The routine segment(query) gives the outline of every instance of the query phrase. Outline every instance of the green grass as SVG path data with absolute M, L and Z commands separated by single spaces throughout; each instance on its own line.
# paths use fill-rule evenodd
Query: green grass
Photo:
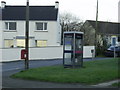
M 116 87 L 120 87 L 120 82 L 112 84 L 112 86 Z
M 103 82 L 112 80 L 117 79 L 118 79 L 118 60 L 120 59 L 111 59 L 107 60 L 102 60 L 92 61 L 84 62 L 84 67 L 86 68 L 79 68 L 73 69 L 63 68 L 63 66 L 55 66 L 43 67 L 34 69 L 30 69 L 26 71 L 22 71 L 11 76 L 13 78 L 17 78 L 33 80 L 44 81 L 52 82 L 67 83 L 73 83 L 90 84 L 95 84 Z

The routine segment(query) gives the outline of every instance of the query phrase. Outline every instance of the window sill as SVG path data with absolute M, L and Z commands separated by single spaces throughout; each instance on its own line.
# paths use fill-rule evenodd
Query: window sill
M 35 32 L 48 32 L 48 30 L 35 30 Z
M 17 30 L 4 30 L 4 32 L 17 32 Z

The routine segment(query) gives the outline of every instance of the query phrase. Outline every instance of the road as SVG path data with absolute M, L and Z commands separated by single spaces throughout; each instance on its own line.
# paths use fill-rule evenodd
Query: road
M 62 60 L 58 59 L 60 60 L 30 60 L 29 63 L 29 67 L 32 68 L 41 67 L 45 66 L 49 66 L 58 64 L 62 64 Z M 24 70 L 24 61 L 16 61 L 14 62 L 2 63 L 2 70 L 3 72 L 6 71 L 17 70 L 21 69 L 19 70 Z
M 2 86 L 4 88 L 88 88 L 93 87 L 91 88 L 96 88 L 96 87 L 84 85 L 78 84 L 71 84 L 65 83 L 67 84 L 58 83 L 46 82 L 34 81 L 26 80 L 16 79 L 10 78 L 10 74 L 11 75 L 18 72 L 22 70 L 24 70 L 24 61 L 15 61 L 17 62 L 12 62 L 2 63 L 2 71 L 1 70 L 0 72 L 2 72 Z M 38 67 L 49 66 L 55 65 L 62 64 L 62 60 L 58 59 L 60 60 L 37 60 L 33 61 L 35 60 L 29 62 L 30 68 L 34 68 Z M 89 61 L 92 59 L 84 59 L 84 61 Z M 101 60 L 99 59 L 101 58 L 97 59 L 95 60 Z
M 54 59 L 50 59 L 52 60 L 30 60 L 29 63 L 29 67 L 32 68 L 41 67 L 45 66 L 49 66 L 53 65 L 62 64 L 63 63 L 62 59 L 56 59 L 58 60 Z M 24 70 L 24 60 L 20 60 L 18 61 L 11 62 L 1 63 L 3 64 L 0 63 L 2 65 L 2 69 L 0 69 L 1 70 L 3 71 L 1 72 L 8 71 L 17 70 L 21 69 L 19 70 Z M 108 58 L 96 58 L 94 59 L 83 59 L 83 61 L 86 61 L 97 60 L 110 59 Z

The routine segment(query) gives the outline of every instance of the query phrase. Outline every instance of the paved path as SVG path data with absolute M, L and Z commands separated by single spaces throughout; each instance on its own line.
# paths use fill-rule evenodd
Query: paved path
M 120 80 L 112 80 L 112 81 L 101 83 L 96 85 L 92 85 L 92 86 L 103 87 L 107 87 L 112 85 L 112 84 L 120 82 Z

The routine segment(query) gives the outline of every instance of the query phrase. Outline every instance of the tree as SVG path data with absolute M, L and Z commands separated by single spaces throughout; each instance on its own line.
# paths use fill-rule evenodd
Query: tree
M 63 45 L 63 33 L 66 31 L 80 31 L 82 24 L 83 26 L 83 21 L 81 20 L 76 16 L 70 13 L 66 12 L 67 13 L 61 13 L 60 16 L 60 23 L 62 31 L 61 30 L 61 35 L 62 39 L 61 37 L 61 42 Z

